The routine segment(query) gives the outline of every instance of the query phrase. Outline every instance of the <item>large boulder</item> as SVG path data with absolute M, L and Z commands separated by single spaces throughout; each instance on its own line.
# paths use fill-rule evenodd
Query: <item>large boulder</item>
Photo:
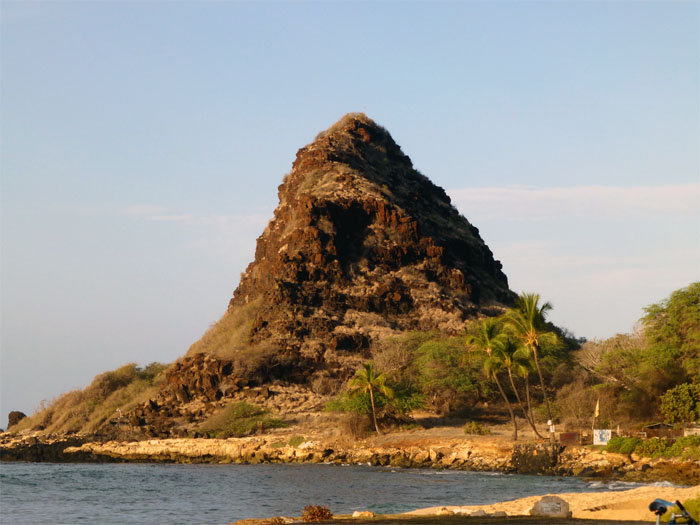
M 17 424 L 18 422 L 27 417 L 23 412 L 19 411 L 11 411 L 8 416 L 8 424 L 7 426 L 8 430 L 13 426 Z
M 529 511 L 530 515 L 534 516 L 560 518 L 569 518 L 573 515 L 569 508 L 569 504 L 563 499 L 557 496 L 545 496 L 536 502 L 532 509 Z

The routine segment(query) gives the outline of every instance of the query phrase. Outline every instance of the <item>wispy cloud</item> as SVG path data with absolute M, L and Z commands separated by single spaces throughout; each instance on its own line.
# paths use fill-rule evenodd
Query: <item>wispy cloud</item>
M 700 183 L 653 186 L 585 186 L 542 188 L 520 187 L 490 187 L 453 189 L 448 192 L 456 206 L 469 215 L 483 219 L 526 220 L 545 220 L 563 216 L 589 216 L 594 213 L 597 218 L 629 217 L 641 214 L 700 214 Z
M 183 237 L 187 243 L 188 248 L 204 254 L 217 257 L 223 257 L 231 260 L 243 258 L 247 259 L 253 256 L 255 240 L 265 227 L 272 215 L 271 211 L 256 210 L 246 213 L 232 215 L 216 214 L 207 215 L 171 210 L 168 207 L 156 204 L 135 204 L 120 209 L 121 213 L 134 219 L 154 223 L 168 224 L 180 227 L 186 227 L 189 232 L 188 237 Z

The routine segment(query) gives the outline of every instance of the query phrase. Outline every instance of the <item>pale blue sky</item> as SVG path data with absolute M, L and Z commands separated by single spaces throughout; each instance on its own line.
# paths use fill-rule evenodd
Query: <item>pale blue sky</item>
M 95 374 L 128 362 L 174 361 L 221 315 L 277 202 L 276 189 L 298 149 L 348 111 L 363 111 L 389 130 L 417 168 L 449 192 L 460 211 L 476 226 L 503 266 L 514 290 L 537 291 L 554 304 L 553 321 L 588 339 L 631 330 L 645 306 L 700 278 L 699 2 L 106 2 L 1 2 L 2 322 L 0 428 L 9 410 L 33 411 L 39 401 L 87 384 Z

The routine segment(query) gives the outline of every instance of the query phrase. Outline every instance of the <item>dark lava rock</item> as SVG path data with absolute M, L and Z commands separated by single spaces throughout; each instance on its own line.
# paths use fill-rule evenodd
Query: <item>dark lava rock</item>
M 13 426 L 17 424 L 18 422 L 27 417 L 23 412 L 19 411 L 11 411 L 8 416 L 8 424 L 7 426 L 8 430 Z
M 279 204 L 271 221 L 257 241 L 255 260 L 247 267 L 222 319 L 188 350 L 188 358 L 202 353 L 233 363 L 233 374 L 260 383 L 277 378 L 306 383 L 315 371 L 322 370 L 341 382 L 353 374 L 360 361 L 367 356 L 371 342 L 389 333 L 419 329 L 455 333 L 464 330 L 465 321 L 480 314 L 496 315 L 515 300 L 503 271 L 473 225 L 453 207 L 445 191 L 418 172 L 387 131 L 363 114 L 349 114 L 298 151 L 294 165 L 279 187 Z M 213 394 L 217 386 L 202 384 Z

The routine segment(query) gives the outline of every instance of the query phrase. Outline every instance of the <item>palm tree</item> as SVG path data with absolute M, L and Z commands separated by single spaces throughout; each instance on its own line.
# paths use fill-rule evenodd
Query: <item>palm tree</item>
M 557 342 L 557 337 L 555 333 L 546 331 L 545 322 L 545 316 L 553 307 L 548 301 L 539 306 L 540 298 L 539 294 L 523 292 L 518 299 L 515 308 L 509 311 L 506 317 L 506 323 L 521 340 L 526 347 L 531 351 L 538 375 L 549 419 L 552 419 L 550 406 L 544 383 L 538 356 L 538 349 L 542 343 Z
M 497 351 L 502 362 L 507 371 L 510 384 L 516 397 L 519 406 L 526 420 L 539 438 L 544 439 L 535 426 L 530 408 L 529 397 L 529 388 L 527 382 L 527 377 L 530 371 L 530 367 L 529 352 L 527 348 L 520 345 L 512 339 L 508 337 L 499 347 Z M 528 406 L 527 412 L 521 400 L 521 399 L 513 378 L 514 374 L 524 378 L 526 383 L 526 391 Z
M 505 334 L 502 333 L 502 325 L 499 319 L 495 318 L 486 318 L 479 323 L 478 330 L 475 334 L 471 334 L 467 336 L 467 344 L 473 345 L 481 351 L 485 352 L 487 356 L 490 356 L 494 350 L 505 338 Z
M 386 378 L 384 375 L 375 371 L 373 360 L 363 364 L 363 369 L 357 371 L 355 377 L 352 378 L 349 384 L 350 391 L 366 391 L 369 393 L 374 424 L 377 434 L 381 436 L 381 432 L 378 426 L 376 415 L 376 411 L 374 399 L 374 391 L 380 392 L 385 395 L 389 399 L 393 397 L 393 391 L 386 383 Z
M 513 439 L 517 441 L 517 424 L 512 407 L 501 385 L 497 374 L 504 366 L 503 356 L 500 350 L 505 340 L 505 335 L 502 331 L 502 325 L 499 319 L 493 318 L 486 318 L 480 322 L 476 333 L 468 335 L 467 342 L 486 354 L 487 358 L 484 363 L 484 370 L 487 376 L 495 382 L 507 406 L 514 428 Z
M 500 351 L 496 350 L 484 361 L 484 370 L 488 377 L 494 380 L 502 397 L 506 403 L 511 420 L 513 424 L 513 440 L 516 441 L 518 436 L 517 422 L 511 405 L 502 387 L 498 377 L 498 372 L 503 369 L 505 365 Z

